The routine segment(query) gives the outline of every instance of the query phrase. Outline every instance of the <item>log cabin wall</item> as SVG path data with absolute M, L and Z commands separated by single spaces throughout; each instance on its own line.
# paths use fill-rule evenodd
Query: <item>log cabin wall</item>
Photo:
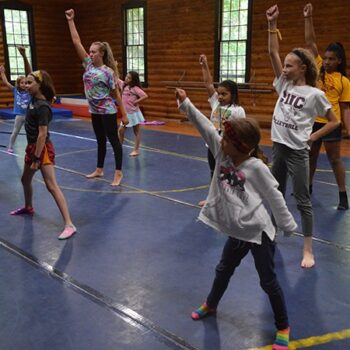
M 144 103 L 145 116 L 149 119 L 158 117 L 167 118 L 181 118 L 174 100 L 174 91 L 165 87 L 164 81 L 176 81 L 186 71 L 184 81 L 201 81 L 201 72 L 197 57 L 204 52 L 208 57 L 210 68 L 214 67 L 214 55 L 216 6 L 214 0 L 147 0 L 148 66 L 148 86 L 145 90 L 150 96 Z M 84 46 L 88 50 L 90 43 L 97 40 L 110 42 L 116 59 L 122 64 L 122 42 L 123 36 L 121 7 L 125 0 L 104 0 L 103 3 L 92 0 L 61 1 L 43 0 L 22 1 L 31 5 L 33 9 L 37 62 L 39 68 L 48 70 L 53 77 L 58 94 L 83 93 L 82 76 L 83 70 L 72 45 L 64 14 L 65 8 L 74 6 L 76 12 L 76 24 Z M 331 5 L 327 0 L 314 1 L 314 22 L 320 53 L 330 41 L 341 41 L 347 50 L 348 57 L 350 57 L 350 29 L 347 0 L 334 0 Z M 251 70 L 253 83 L 268 84 L 267 88 L 272 88 L 273 75 L 267 52 L 267 26 L 265 14 L 266 8 L 274 3 L 260 0 L 254 0 L 252 10 Z M 297 0 L 293 1 L 279 0 L 278 4 L 280 9 L 280 17 L 278 26 L 282 33 L 283 39 L 280 43 L 281 58 L 293 48 L 304 45 L 304 22 L 302 11 L 305 1 Z M 274 92 L 258 92 L 248 90 L 240 93 L 241 104 L 249 115 L 254 115 L 264 125 L 269 125 L 274 105 L 277 97 Z M 206 90 L 188 90 L 188 94 L 198 107 L 209 115 Z M 11 103 L 11 95 L 2 84 L 0 90 L 1 97 L 0 108 Z M 0 62 L 3 62 L 4 49 L 1 34 L 0 49 Z
M 64 1 L 41 0 L 29 1 L 25 0 L 20 2 L 32 6 L 34 32 L 35 48 L 37 60 L 37 66 L 32 68 L 47 70 L 53 79 L 56 90 L 58 94 L 68 91 L 82 92 L 80 80 L 81 80 L 81 73 L 78 67 L 71 62 L 74 57 L 74 48 L 69 40 L 69 33 L 64 15 L 64 11 L 67 7 Z M 10 91 L 1 83 L 0 92 L 0 108 L 6 108 L 12 105 L 13 99 Z M 1 37 L 0 48 L 0 63 L 4 64 L 4 53 L 3 36 L 1 25 L 0 27 Z

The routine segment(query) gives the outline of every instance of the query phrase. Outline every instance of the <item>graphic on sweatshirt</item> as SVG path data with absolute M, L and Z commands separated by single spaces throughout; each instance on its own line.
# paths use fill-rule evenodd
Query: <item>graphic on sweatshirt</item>
M 232 189 L 241 191 L 245 191 L 244 185 L 246 178 L 245 179 L 245 174 L 241 171 L 236 169 L 232 166 L 226 167 L 222 165 L 221 164 L 220 171 L 220 180 L 225 187 L 225 185 L 229 185 Z

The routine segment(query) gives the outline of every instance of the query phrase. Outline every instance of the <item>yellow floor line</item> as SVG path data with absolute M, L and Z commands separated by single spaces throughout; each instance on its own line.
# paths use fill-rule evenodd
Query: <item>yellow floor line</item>
M 350 329 L 346 329 L 342 331 L 330 333 L 319 336 L 315 336 L 303 339 L 290 341 L 289 344 L 289 350 L 302 349 L 319 345 L 326 344 L 332 342 L 346 339 L 350 339 Z M 246 349 L 249 350 L 271 350 L 272 345 L 262 347 Z

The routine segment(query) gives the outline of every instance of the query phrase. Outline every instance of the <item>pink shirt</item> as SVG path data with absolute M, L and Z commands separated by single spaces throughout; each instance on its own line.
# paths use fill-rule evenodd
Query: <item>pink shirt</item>
M 118 79 L 118 84 L 121 90 L 122 96 L 122 100 L 127 113 L 133 113 L 139 111 L 139 106 L 134 104 L 136 100 L 137 100 L 141 97 L 145 96 L 146 94 L 142 89 L 137 86 L 135 86 L 131 88 L 127 85 L 120 79 Z

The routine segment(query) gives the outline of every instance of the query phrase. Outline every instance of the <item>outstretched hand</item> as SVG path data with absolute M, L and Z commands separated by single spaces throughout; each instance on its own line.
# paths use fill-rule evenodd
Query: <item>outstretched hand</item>
M 25 56 L 26 52 L 26 48 L 23 46 L 17 46 L 17 48 L 18 50 L 21 55 L 21 56 Z
M 176 99 L 181 103 L 187 98 L 186 91 L 182 89 L 178 88 L 176 88 L 175 93 Z
M 304 17 L 310 17 L 312 16 L 313 8 L 311 3 L 307 3 L 309 4 L 306 4 L 303 10 Z
M 65 15 L 67 20 L 73 20 L 75 16 L 75 13 L 73 9 L 70 9 L 65 11 Z
M 267 20 L 270 22 L 276 20 L 277 20 L 279 14 L 279 10 L 277 5 L 278 4 L 274 5 L 267 10 L 266 13 Z
M 205 54 L 201 54 L 199 58 L 199 61 L 200 65 L 207 65 L 207 58 Z

